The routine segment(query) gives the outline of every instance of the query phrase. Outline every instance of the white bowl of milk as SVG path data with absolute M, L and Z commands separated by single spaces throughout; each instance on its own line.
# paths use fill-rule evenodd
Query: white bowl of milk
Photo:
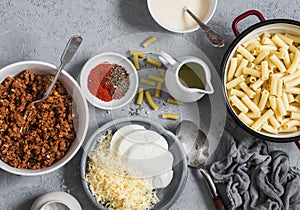
M 179 33 L 183 33 L 192 32 L 199 29 L 199 25 L 184 11 L 184 7 L 186 7 L 190 10 L 205 24 L 209 22 L 213 15 L 216 9 L 217 4 L 217 0 L 147 0 L 148 8 L 150 13 L 155 21 L 162 27 L 170 31 Z

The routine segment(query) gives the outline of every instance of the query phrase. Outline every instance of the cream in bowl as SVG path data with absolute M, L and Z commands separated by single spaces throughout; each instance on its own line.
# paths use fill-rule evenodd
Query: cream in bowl
M 215 11 L 217 4 L 217 0 L 175 0 L 177 1 L 171 0 L 148 0 L 148 8 L 154 20 L 161 26 L 169 31 L 181 33 L 190 32 L 197 30 L 199 26 L 184 10 L 185 7 L 189 8 L 202 22 L 207 23 L 212 17 Z

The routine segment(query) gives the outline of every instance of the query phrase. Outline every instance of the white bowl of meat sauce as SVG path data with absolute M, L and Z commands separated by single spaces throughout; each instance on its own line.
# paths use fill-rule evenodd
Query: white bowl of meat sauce
M 82 69 L 80 76 L 80 84 L 83 92 L 89 102 L 96 107 L 103 109 L 109 110 L 116 109 L 120 108 L 131 102 L 135 95 L 137 91 L 138 85 L 138 75 L 136 70 L 133 64 L 124 56 L 120 54 L 111 52 L 107 52 L 95 56 L 88 60 Z
M 57 68 L 53 65 L 48 63 L 37 61 L 23 61 L 6 66 L 0 70 L 0 118 L 1 122 L 0 131 L 0 168 L 8 172 L 19 175 L 30 176 L 46 174 L 58 169 L 66 164 L 77 153 L 83 142 L 87 131 L 89 118 L 87 103 L 77 82 L 66 71 L 62 71 L 51 93 L 45 101 L 36 104 L 30 103 L 35 100 L 40 99 L 56 74 Z

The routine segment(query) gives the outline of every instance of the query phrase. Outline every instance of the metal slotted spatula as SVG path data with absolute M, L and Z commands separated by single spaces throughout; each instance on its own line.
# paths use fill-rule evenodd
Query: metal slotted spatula
M 209 155 L 208 150 L 208 141 L 207 137 L 203 131 L 199 129 L 197 125 L 190 121 L 184 120 L 178 126 L 176 130 L 176 135 L 179 139 L 184 149 L 187 156 L 188 165 L 193 168 L 199 169 L 201 173 L 206 180 L 212 194 L 215 205 L 218 210 L 224 210 L 226 209 L 224 205 L 221 197 L 218 193 L 216 187 L 205 166 Z

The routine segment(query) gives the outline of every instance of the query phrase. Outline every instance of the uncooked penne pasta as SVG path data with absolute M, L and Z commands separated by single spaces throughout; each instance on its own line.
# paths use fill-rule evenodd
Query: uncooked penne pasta
M 258 105 L 259 110 L 262 111 L 264 110 L 269 97 L 269 91 L 265 90 L 263 90 L 261 94 L 261 98 Z
M 138 56 L 139 55 L 135 54 L 133 56 L 133 62 L 136 69 L 137 70 L 141 69 L 140 68 Z
M 230 88 L 230 93 L 229 91 L 230 95 L 235 95 L 241 98 L 241 97 L 245 95 L 246 94 L 242 91 L 232 88 L 231 90 Z
M 247 95 L 251 98 L 254 98 L 255 94 L 255 92 L 249 88 L 245 82 L 242 82 L 238 85 L 240 86 L 242 90 L 244 90 Z
M 283 62 L 282 64 L 282 62 L 274 53 L 273 55 L 269 57 L 272 62 L 277 66 L 280 71 L 280 72 L 284 73 L 283 72 L 287 71 L 286 67 L 285 66 Z
M 254 43 L 260 41 L 260 37 L 259 36 L 255 36 L 250 39 L 245 41 L 242 45 L 245 47 L 247 47 L 249 44 Z
M 240 83 L 245 81 L 245 79 L 243 75 L 240 76 L 227 83 L 226 86 L 227 89 L 230 89 L 239 85 Z
M 244 56 L 245 58 L 251 62 L 256 58 L 245 48 L 241 46 L 240 45 L 237 49 L 237 53 L 238 52 Z
M 285 82 L 285 85 L 287 89 L 298 85 L 300 84 L 300 77 L 298 77 L 293 80 Z
M 287 122 L 283 125 L 283 128 L 287 128 L 286 129 L 297 126 L 300 126 L 300 121 L 298 120 L 291 120 Z
M 163 85 L 164 81 L 164 78 L 154 75 L 150 74 L 149 73 L 148 78 L 155 81 L 159 83 L 162 83 Z
M 261 72 L 258 71 L 250 68 L 244 68 L 243 71 L 244 76 L 245 74 L 250 75 L 257 77 L 260 77 L 261 76 Z
M 280 38 L 282 40 L 288 45 L 290 46 L 293 45 L 293 39 L 292 39 L 287 36 L 282 34 L 278 34 L 278 35 Z
M 255 112 L 257 113 L 251 112 L 246 113 L 247 116 L 252 119 L 257 119 L 261 117 L 261 112 Z
M 258 56 L 257 56 L 253 62 L 256 66 L 257 65 L 262 62 L 265 57 L 269 54 L 269 51 L 263 50 L 263 52 L 262 50 Z
M 260 88 L 265 82 L 266 81 L 262 79 L 258 79 L 256 82 L 251 85 L 251 88 L 254 90 L 256 90 Z
M 261 62 L 262 70 L 262 80 L 268 80 L 269 78 L 268 61 L 267 63 L 267 61 L 263 61 Z
M 277 104 L 276 103 L 277 109 L 278 111 L 280 116 L 284 116 L 288 113 L 287 112 L 283 103 L 282 99 L 281 98 L 277 98 L 276 100 Z
M 159 68 L 160 66 L 161 68 L 162 63 L 159 61 L 155 60 L 151 58 L 147 58 L 146 62 Z
M 246 124 L 249 126 L 251 126 L 252 125 L 254 121 L 247 116 L 247 115 L 242 112 L 238 115 L 239 119 L 240 119 Z
M 230 97 L 230 101 L 231 101 L 233 106 L 234 106 L 242 112 L 245 113 L 247 113 L 249 109 L 248 108 L 244 103 L 243 105 L 243 102 L 235 95 L 234 95 Z
M 297 132 L 298 128 L 297 130 L 297 127 L 292 127 L 290 128 L 279 128 L 279 132 L 284 133 L 292 133 Z
M 293 120 L 300 120 L 300 113 L 292 112 L 291 111 L 290 118 Z
M 230 66 L 228 72 L 227 78 L 227 82 L 232 80 L 234 76 L 237 66 L 237 58 L 231 58 L 230 61 Z
M 294 87 L 292 88 L 285 89 L 283 90 L 287 93 L 297 94 L 300 94 L 300 88 Z
M 170 97 L 167 99 L 167 102 L 173 104 L 178 105 L 182 105 L 183 103 L 183 102 L 176 100 Z
M 154 81 L 143 78 L 141 78 L 140 81 L 142 84 L 148 85 L 154 87 L 156 86 L 156 82 Z
M 274 35 L 273 35 L 271 39 L 274 43 L 280 47 L 284 47 L 288 48 L 288 45 L 276 34 Z
M 261 88 L 260 88 L 256 90 L 255 91 L 255 97 L 253 99 L 253 104 L 254 102 L 257 106 L 259 103 L 259 102 L 261 95 Z M 241 98 L 243 96 L 242 94 Z
M 278 129 L 281 125 L 274 116 L 273 114 L 269 119 L 270 122 L 275 129 Z
M 145 92 L 146 98 L 149 104 L 152 108 L 152 109 L 157 110 L 159 108 L 157 104 L 153 101 L 150 91 L 147 91 Z
M 279 77 L 278 77 L 274 75 L 272 75 L 271 78 L 270 93 L 270 95 L 276 95 L 277 93 L 277 84 L 278 86 Z
M 151 44 L 156 41 L 157 41 L 157 38 L 154 36 L 151 37 L 147 39 L 147 40 L 142 43 L 142 45 L 145 49 L 146 48 Z
M 144 94 L 144 89 L 143 88 L 139 88 L 138 92 L 138 96 L 136 104 L 141 105 L 143 100 Z
M 293 40 L 293 42 L 298 43 L 300 43 L 300 37 L 298 36 L 291 35 L 286 33 L 285 36 Z
M 154 96 L 157 98 L 159 98 L 161 93 L 161 90 L 163 83 L 158 82 L 156 86 L 155 92 Z
M 289 102 L 288 97 L 286 93 L 282 93 L 282 96 L 281 96 L 285 109 L 285 110 L 289 110 Z
M 277 47 L 273 45 L 260 45 L 262 46 L 258 46 L 259 53 L 260 52 L 264 50 L 267 51 L 276 51 L 277 49 Z
M 168 119 L 177 120 L 179 119 L 179 115 L 177 114 L 176 114 L 164 113 L 166 114 L 162 114 L 162 118 L 164 119 Z
M 248 65 L 249 61 L 245 59 L 242 59 L 240 64 L 237 69 L 234 76 L 236 77 L 240 77 L 238 76 L 242 75 L 243 71 L 244 68 Z
M 287 71 L 291 74 L 295 72 L 300 62 L 300 52 L 298 49 L 297 52 L 296 52 L 292 62 Z
M 146 54 L 142 52 L 134 50 L 131 50 L 129 51 L 131 55 L 133 55 L 137 54 L 139 58 L 145 58 L 146 56 Z
M 255 113 L 260 111 L 260 110 L 256 104 L 254 103 L 253 102 L 247 95 L 244 95 L 242 98 L 242 100 L 247 107 L 252 111 Z
M 269 110 L 264 113 L 257 121 L 255 121 L 251 127 L 252 129 L 256 131 L 260 128 L 262 127 L 262 125 L 266 123 L 269 118 L 273 115 L 274 115 L 274 112 L 273 111 L 269 109 Z
M 279 79 L 277 85 L 277 91 L 276 95 L 277 97 L 281 97 L 283 88 L 283 80 L 281 79 Z
M 263 124 L 262 126 L 263 130 L 264 130 L 270 133 L 274 134 L 278 134 L 280 132 L 278 130 L 267 124 Z

